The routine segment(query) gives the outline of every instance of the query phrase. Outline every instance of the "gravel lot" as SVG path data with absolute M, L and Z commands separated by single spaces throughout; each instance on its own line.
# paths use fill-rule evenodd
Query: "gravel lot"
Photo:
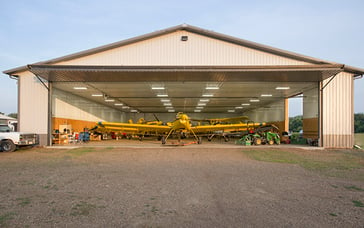
M 262 162 L 249 159 L 242 151 L 242 146 L 230 145 L 220 146 L 212 144 L 172 147 L 149 144 L 151 146 L 118 146 L 98 147 L 96 143 L 92 148 L 66 149 L 57 149 L 37 148 L 9 153 L 0 153 L 0 227 L 364 227 L 364 207 L 360 207 L 360 202 L 364 202 L 364 183 L 359 181 L 321 176 L 316 173 L 306 170 L 297 165 Z

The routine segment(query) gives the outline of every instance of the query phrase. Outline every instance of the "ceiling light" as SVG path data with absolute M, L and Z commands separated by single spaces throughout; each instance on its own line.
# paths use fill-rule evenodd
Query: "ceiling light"
M 175 110 L 174 109 L 170 109 L 170 110 L 167 111 L 169 112 L 175 112 Z
M 87 90 L 87 87 L 73 87 L 73 89 L 78 90 Z
M 213 97 L 215 95 L 211 94 L 204 94 L 201 96 L 206 97 Z
M 157 97 L 168 97 L 168 94 L 158 94 Z
M 116 100 L 112 99 L 106 99 L 105 102 L 114 102 Z
M 90 96 L 95 97 L 102 97 L 104 95 L 102 94 L 93 94 Z
M 200 99 L 199 102 L 209 102 L 209 99 Z
M 261 94 L 261 97 L 272 97 L 272 94 Z
M 197 106 L 196 109 L 203 109 L 205 107 L 201 106 Z
M 208 86 L 204 89 L 215 90 L 219 89 L 219 87 L 217 86 Z
M 206 106 L 206 103 L 199 103 L 196 105 L 201 106 Z
M 247 103 L 243 103 L 240 105 L 245 106 L 249 106 L 251 104 Z
M 286 87 L 282 86 L 281 86 L 279 86 L 274 89 L 279 90 L 287 90 L 291 88 L 287 86 Z
M 258 99 L 250 99 L 250 102 L 260 102 L 260 100 Z
M 150 89 L 155 90 L 163 90 L 166 88 L 162 86 L 152 86 L 152 88 Z
M 173 104 L 169 103 L 163 103 L 164 106 L 171 106 Z
M 123 103 L 116 103 L 113 105 L 118 106 L 123 106 Z
M 131 108 L 128 106 L 124 106 L 121 108 L 126 109 Z
M 238 107 L 235 107 L 235 109 L 242 109 L 244 108 L 240 106 L 236 106 Z
M 161 99 L 161 102 L 170 102 L 170 99 Z
M 231 113 L 235 112 L 235 110 L 226 110 Z
M 173 107 L 171 106 L 168 106 L 164 108 L 168 109 L 173 109 Z
M 131 112 L 138 112 L 138 110 L 133 109 L 131 110 L 129 111 Z
M 193 111 L 195 112 L 201 112 L 201 110 L 197 109 L 195 110 Z

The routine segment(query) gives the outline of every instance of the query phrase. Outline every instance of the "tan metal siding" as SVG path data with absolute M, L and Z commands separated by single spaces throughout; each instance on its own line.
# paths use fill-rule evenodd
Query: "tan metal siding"
M 48 110 L 48 91 L 41 83 L 32 73 L 28 72 L 23 73 L 19 74 L 19 110 L 19 131 L 28 132 L 33 132 L 39 134 L 47 134 Z
M 58 65 L 301 65 L 308 64 L 302 61 L 294 60 L 234 44 L 185 31 L 176 31 L 176 32 L 162 36 L 147 40 L 91 55 L 68 61 L 59 62 Z M 188 41 L 181 41 L 181 36 L 188 36 Z
M 323 93 L 323 140 L 323 146 L 329 148 L 352 148 L 354 142 L 353 131 L 354 133 L 353 114 L 353 78 L 351 74 L 343 72 L 339 74 L 324 88 Z M 324 81 L 324 85 L 328 83 L 329 79 Z

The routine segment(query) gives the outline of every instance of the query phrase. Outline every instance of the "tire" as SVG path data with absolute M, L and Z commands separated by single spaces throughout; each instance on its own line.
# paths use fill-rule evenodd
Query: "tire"
M 254 145 L 261 145 L 262 144 L 262 140 L 259 138 L 255 138 L 254 143 Z
M 12 152 L 16 149 L 16 145 L 10 140 L 5 140 L 3 141 L 2 141 L 0 145 L 1 151 L 6 152 Z
M 274 141 L 273 140 L 269 140 L 268 143 L 269 145 L 273 145 L 274 143 Z
M 163 145 L 166 144 L 166 140 L 164 136 L 161 138 L 161 141 Z

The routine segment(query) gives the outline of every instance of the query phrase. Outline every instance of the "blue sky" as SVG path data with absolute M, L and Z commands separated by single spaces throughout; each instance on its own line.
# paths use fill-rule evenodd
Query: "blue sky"
M 357 67 L 364 68 L 364 25 L 363 21 L 364 1 L 360 0 L 320 0 L 287 0 L 265 1 L 260 0 L 250 1 L 215 0 L 209 1 L 177 1 L 173 0 L 165 1 L 158 0 L 148 1 L 105 0 L 101 1 L 85 0 L 64 0 L 60 1 L 46 0 L 18 0 L 16 1 L 0 1 L 1 14 L 0 27 L 0 71 L 58 57 L 162 29 L 185 23 L 206 29 L 290 51 L 310 56 Z M 15 80 L 9 79 L 7 75 L 0 74 L 0 112 L 8 113 L 17 112 L 17 88 Z M 355 113 L 364 112 L 364 79 L 355 80 Z M 293 100 L 290 116 L 301 113 L 301 109 Z

